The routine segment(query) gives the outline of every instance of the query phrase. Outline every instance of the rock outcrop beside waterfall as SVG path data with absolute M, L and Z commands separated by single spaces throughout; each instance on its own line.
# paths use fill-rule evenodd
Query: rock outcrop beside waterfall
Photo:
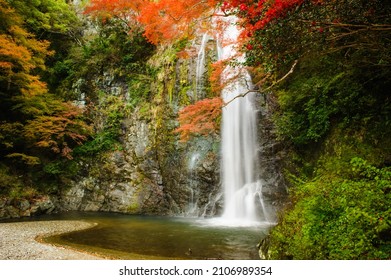
M 147 102 L 140 102 L 122 122 L 121 147 L 114 151 L 107 151 L 95 157 L 79 162 L 80 172 L 70 184 L 70 188 L 62 192 L 59 203 L 60 210 L 107 211 L 142 214 L 177 215 L 213 215 L 219 212 L 218 196 L 220 191 L 219 184 L 219 134 L 194 139 L 189 143 L 180 143 L 174 131 L 177 125 L 176 117 L 180 108 L 203 97 L 195 89 L 195 72 L 196 56 L 190 59 L 178 59 L 173 48 L 159 49 L 157 55 L 150 60 L 150 65 L 158 71 L 156 80 L 151 83 L 152 99 Z M 110 69 L 106 69 L 104 77 L 96 77 L 95 86 L 107 94 L 121 97 L 124 103 L 131 103 L 128 85 Z M 205 59 L 210 61 L 214 50 L 209 49 Z M 194 155 L 198 155 L 196 161 L 191 165 L 190 161 Z M 95 126 L 105 122 L 104 118 L 96 121 Z
M 262 190 L 264 199 L 268 204 L 273 206 L 274 210 L 274 215 L 276 215 L 278 211 L 286 201 L 287 197 L 287 185 L 282 171 L 283 165 L 283 161 L 285 157 L 285 152 L 284 143 L 277 139 L 276 128 L 272 120 L 272 115 L 275 104 L 273 98 L 273 93 L 268 93 L 268 95 L 263 94 L 259 94 L 257 98 L 258 110 L 258 140 L 259 148 L 258 152 L 259 160 L 259 175 L 262 180 Z

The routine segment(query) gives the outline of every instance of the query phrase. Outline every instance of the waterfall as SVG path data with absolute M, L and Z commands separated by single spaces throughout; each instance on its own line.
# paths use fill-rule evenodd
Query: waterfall
M 260 170 L 258 154 L 259 146 L 258 142 L 257 127 L 258 122 L 257 117 L 258 113 L 255 104 L 256 93 L 252 91 L 253 87 L 250 75 L 244 67 L 227 65 L 222 74 L 221 79 L 223 84 L 222 97 L 227 104 L 223 109 L 222 118 L 221 141 L 221 178 L 223 190 L 223 194 L 210 193 L 207 203 L 203 210 L 198 208 L 198 188 L 195 184 L 196 167 L 200 154 L 194 151 L 189 158 L 189 200 L 185 215 L 192 216 L 199 214 L 206 216 L 207 209 L 213 209 L 222 194 L 224 198 L 224 208 L 221 218 L 213 219 L 213 223 L 232 226 L 245 225 L 262 222 L 270 223 L 270 216 L 262 195 L 262 181 L 259 174 Z M 236 43 L 240 32 L 234 23 L 236 18 L 227 16 L 224 20 L 229 24 L 217 41 L 217 56 L 220 61 L 231 61 L 235 59 L 239 62 L 244 62 L 244 56 L 238 55 L 236 48 Z M 195 79 L 195 98 L 202 98 L 204 89 L 204 77 L 206 69 L 206 45 L 211 38 L 208 34 L 204 34 L 201 39 L 196 60 Z
M 198 161 L 200 157 L 200 153 L 196 152 L 191 155 L 190 160 L 188 164 L 189 176 L 189 187 L 188 185 L 189 193 L 189 199 L 187 208 L 185 211 L 185 216 L 198 216 L 198 210 L 197 199 L 198 187 L 195 179 L 196 167 Z
M 205 66 L 206 50 L 206 46 L 210 38 L 210 36 L 206 33 L 205 32 L 202 38 L 200 48 L 198 52 L 196 66 L 196 88 L 195 93 L 196 99 L 203 96 L 204 86 L 204 76 L 206 68 Z
M 199 163 L 200 157 L 201 155 L 199 151 L 189 151 L 188 157 L 187 172 L 188 177 L 187 179 L 188 201 L 186 206 L 183 211 L 183 215 L 187 217 L 198 217 L 200 213 L 198 202 L 199 189 L 199 185 L 197 181 L 197 166 Z M 193 82 L 195 83 L 195 87 L 193 93 L 194 102 L 196 101 L 204 96 L 204 77 L 206 66 L 205 68 L 206 47 L 207 43 L 210 38 L 207 33 L 204 33 L 198 48 L 196 39 L 193 42 L 193 47 L 197 47 L 198 51 L 197 56 L 195 60 L 195 67 L 191 64 L 192 71 L 191 72 L 195 76 L 191 75 L 190 77 L 195 79 Z
M 222 80 L 225 86 L 222 92 L 222 97 L 225 102 L 231 102 L 223 108 L 222 125 L 222 146 L 221 150 L 222 154 L 222 182 L 224 193 L 224 209 L 222 219 L 236 223 L 268 221 L 267 214 L 262 197 L 262 184 L 257 172 L 258 168 L 257 113 L 254 103 L 255 93 L 251 92 L 253 85 L 249 74 L 244 67 L 232 67 L 228 65 L 222 75 Z M 231 59 L 237 55 L 235 48 L 235 43 L 240 32 L 235 25 L 231 24 L 225 31 L 219 47 L 218 55 L 220 60 Z M 247 93 L 244 97 L 234 98 L 241 94 Z M 238 61 L 243 61 L 244 57 L 237 57 Z M 232 22 L 233 18 L 227 18 Z

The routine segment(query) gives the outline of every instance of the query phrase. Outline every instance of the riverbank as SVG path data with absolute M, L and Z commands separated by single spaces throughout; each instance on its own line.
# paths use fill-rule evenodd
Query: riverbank
M 39 242 L 41 238 L 46 236 L 68 232 L 78 230 L 82 230 L 93 226 L 95 224 L 81 221 L 36 221 L 32 222 L 0 223 L 0 260 L 95 260 L 102 259 L 100 257 L 62 247 Z

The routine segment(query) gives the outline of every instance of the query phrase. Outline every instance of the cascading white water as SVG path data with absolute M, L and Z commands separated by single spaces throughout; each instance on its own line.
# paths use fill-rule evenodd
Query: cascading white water
M 262 197 L 262 184 L 257 175 L 258 159 L 257 151 L 258 147 L 257 140 L 257 113 L 254 104 L 254 94 L 252 91 L 252 84 L 250 74 L 242 67 L 233 67 L 227 66 L 222 75 L 222 82 L 226 85 L 222 92 L 222 97 L 228 105 L 223 108 L 222 125 L 222 183 L 224 191 L 224 211 L 222 217 L 225 220 L 235 223 L 267 221 L 267 216 Z M 236 56 L 235 43 L 239 35 L 239 31 L 235 25 L 231 24 L 224 32 L 218 53 L 220 60 L 231 59 Z M 244 93 L 245 97 L 234 98 Z M 245 58 L 237 57 L 238 61 Z M 227 19 L 233 21 L 234 18 Z
M 188 166 L 189 178 L 188 182 L 189 182 L 188 188 L 189 192 L 189 201 L 184 213 L 185 216 L 199 216 L 199 211 L 197 203 L 198 186 L 195 177 L 196 169 L 200 156 L 200 152 L 193 152 L 189 158 Z M 208 42 L 211 38 L 207 33 L 204 33 L 201 40 L 201 44 L 199 46 L 196 62 L 195 84 L 195 88 L 193 96 L 195 100 L 201 99 L 204 95 L 204 77 L 206 69 L 205 62 L 206 64 L 206 46 Z
M 204 76 L 206 68 L 205 66 L 206 50 L 206 46 L 210 38 L 210 36 L 206 33 L 205 32 L 202 38 L 200 48 L 198 52 L 197 58 L 196 71 L 196 88 L 195 93 L 197 97 L 201 97 L 203 96 L 204 88 Z
M 196 152 L 191 155 L 188 165 L 188 169 L 190 173 L 189 176 L 190 176 L 189 185 L 188 187 L 190 195 L 189 196 L 189 200 L 187 208 L 185 211 L 185 216 L 197 216 L 198 212 L 198 207 L 196 198 L 197 188 L 197 184 L 196 184 L 194 179 L 196 166 L 198 161 L 200 157 L 200 153 Z
M 223 72 L 221 79 L 223 84 L 222 97 L 228 105 L 223 108 L 221 149 L 222 157 L 221 163 L 222 173 L 222 182 L 224 193 L 224 210 L 221 218 L 215 219 L 212 223 L 231 226 L 246 225 L 262 222 L 270 223 L 262 195 L 262 185 L 259 175 L 257 129 L 257 111 L 254 105 L 255 95 L 250 75 L 244 67 L 228 65 Z M 227 17 L 223 20 L 230 23 L 219 38 L 217 50 L 219 60 L 230 60 L 235 59 L 240 62 L 244 62 L 244 56 L 237 56 L 236 43 L 240 32 L 234 23 L 237 18 Z M 203 97 L 204 83 L 206 48 L 208 42 L 211 38 L 209 34 L 204 34 L 199 46 L 196 64 L 196 80 L 195 99 Z M 193 183 L 191 178 L 189 204 L 185 215 L 193 215 L 198 212 Z M 192 178 L 198 157 L 193 154 L 189 162 L 189 170 Z M 218 199 L 210 199 L 204 210 L 204 215 L 209 203 L 215 204 Z M 238 98 L 241 94 L 245 96 Z

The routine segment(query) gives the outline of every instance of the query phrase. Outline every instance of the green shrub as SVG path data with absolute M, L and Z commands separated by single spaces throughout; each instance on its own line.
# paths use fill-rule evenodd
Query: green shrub
M 284 216 L 280 225 L 273 230 L 271 254 L 272 258 L 285 259 L 388 259 L 391 254 L 391 167 L 378 168 L 357 157 L 350 160 L 349 169 L 342 172 L 325 173 L 306 183 L 296 186 L 294 196 L 297 203 Z
M 300 67 L 295 74 L 282 85 L 277 93 L 280 108 L 275 117 L 280 137 L 288 140 L 299 146 L 305 145 L 320 141 L 327 135 L 331 127 L 335 123 L 339 123 L 345 126 L 351 126 L 365 118 L 370 119 L 376 111 L 380 110 L 380 106 L 375 106 L 378 94 L 370 89 L 365 89 L 361 82 L 361 74 L 338 64 L 340 56 L 328 56 L 321 59 L 315 60 L 308 58 L 302 62 Z
M 120 145 L 118 139 L 118 132 L 111 130 L 105 130 L 100 133 L 96 134 L 92 140 L 87 142 L 81 146 L 75 148 L 74 153 L 75 156 L 93 156 L 105 151 L 110 150 L 115 150 L 120 149 Z

